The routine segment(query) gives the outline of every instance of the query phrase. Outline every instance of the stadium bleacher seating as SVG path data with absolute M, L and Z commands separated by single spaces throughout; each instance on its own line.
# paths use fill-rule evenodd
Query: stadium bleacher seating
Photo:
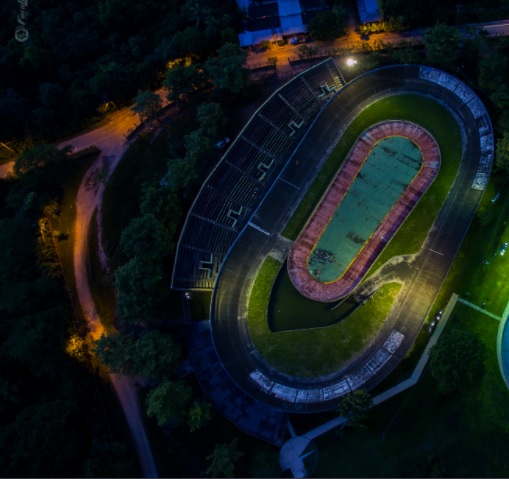
M 327 60 L 298 75 L 278 90 L 262 105 L 227 151 L 202 187 L 187 217 L 178 245 L 171 286 L 176 289 L 211 289 L 220 266 L 230 247 L 286 164 L 308 127 L 329 99 L 344 84 L 340 72 L 332 58 Z
M 483 190 L 486 188 L 493 160 L 494 142 L 493 131 L 488 114 L 484 106 L 475 93 L 466 85 L 462 82 L 448 74 L 429 67 L 421 66 L 419 74 L 420 78 L 437 84 L 448 89 L 461 99 L 465 104 L 477 121 L 479 128 L 481 156 L 477 172 L 471 187 L 475 189 Z

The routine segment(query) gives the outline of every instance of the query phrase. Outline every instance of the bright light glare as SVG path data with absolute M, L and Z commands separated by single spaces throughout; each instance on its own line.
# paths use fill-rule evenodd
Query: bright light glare
M 356 60 L 352 58 L 348 58 L 346 61 L 347 66 L 352 66 L 356 64 L 357 62 Z

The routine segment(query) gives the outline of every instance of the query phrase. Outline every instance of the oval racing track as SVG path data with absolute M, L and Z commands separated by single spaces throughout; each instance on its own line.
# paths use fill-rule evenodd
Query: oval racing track
M 343 394 L 360 387 L 371 389 L 386 377 L 404 357 L 418 334 L 449 269 L 470 224 L 487 182 L 493 158 L 493 139 L 491 123 L 483 105 L 472 91 L 457 79 L 443 72 L 426 67 L 408 66 L 385 67 L 368 73 L 349 83 L 334 96 L 322 111 L 234 244 L 222 266 L 214 291 L 211 309 L 211 318 L 214 346 L 223 366 L 233 381 L 250 396 L 277 409 L 298 412 L 314 412 L 334 408 Z M 251 341 L 247 324 L 247 307 L 250 289 L 260 266 L 268 254 L 285 259 L 293 243 L 279 235 L 342 134 L 354 118 L 369 105 L 387 96 L 404 93 L 420 94 L 431 97 L 450 111 L 459 124 L 463 143 L 463 154 L 456 178 L 415 260 L 407 266 L 405 280 L 398 296 L 378 335 L 361 356 L 337 371 L 325 376 L 305 379 L 287 375 L 269 365 L 257 352 Z
M 335 301 L 345 297 L 357 287 L 376 259 L 413 209 L 438 174 L 440 163 L 440 151 L 435 139 L 424 129 L 408 121 L 390 120 L 370 127 L 359 136 L 336 176 L 289 252 L 287 266 L 290 279 L 297 290 L 304 296 L 316 301 Z M 412 140 L 422 154 L 422 166 L 414 178 L 407 186 L 390 210 L 358 251 L 350 263 L 336 280 L 324 281 L 312 275 L 309 269 L 309 258 L 334 217 L 353 188 L 353 184 L 360 175 L 368 156 L 379 141 L 394 136 L 399 136 Z M 357 210 L 361 214 L 361 209 L 357 203 Z

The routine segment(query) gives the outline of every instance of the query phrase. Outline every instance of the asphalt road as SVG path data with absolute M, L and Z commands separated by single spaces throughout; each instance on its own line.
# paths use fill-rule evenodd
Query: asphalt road
M 411 41 L 422 42 L 426 28 L 409 30 L 401 33 L 382 33 L 370 35 L 368 40 L 361 40 L 360 35 L 350 28 L 345 35 L 331 42 L 311 42 L 306 45 L 316 47 L 324 52 L 336 48 L 353 49 L 361 46 L 362 43 L 374 44 L 379 41 L 387 43 L 396 43 L 402 41 Z M 275 45 L 264 51 L 253 49 L 249 50 L 246 60 L 246 65 L 250 68 L 256 68 L 262 66 L 266 66 L 269 58 L 277 58 L 277 68 L 281 69 L 289 68 L 288 59 L 298 59 L 299 48 L 301 45 L 292 46 L 289 43 L 280 47 Z M 461 25 L 459 28 L 464 38 L 469 38 L 472 34 L 472 30 L 484 29 L 489 36 L 505 36 L 509 35 L 509 19 L 491 22 Z

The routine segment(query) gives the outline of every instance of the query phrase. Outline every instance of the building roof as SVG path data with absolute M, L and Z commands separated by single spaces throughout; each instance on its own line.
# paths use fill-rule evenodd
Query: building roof
M 359 13 L 360 21 L 362 23 L 368 23 L 380 21 L 382 20 L 382 15 L 379 8 L 378 4 L 376 0 L 357 0 L 357 5 Z
M 240 46 L 247 46 L 269 40 L 281 39 L 283 35 L 290 35 L 305 32 L 306 28 L 303 22 L 301 4 L 299 0 L 280 0 L 260 2 L 254 2 L 251 0 L 237 0 L 237 3 L 240 8 L 247 12 L 248 17 L 244 22 L 244 32 L 239 34 Z

